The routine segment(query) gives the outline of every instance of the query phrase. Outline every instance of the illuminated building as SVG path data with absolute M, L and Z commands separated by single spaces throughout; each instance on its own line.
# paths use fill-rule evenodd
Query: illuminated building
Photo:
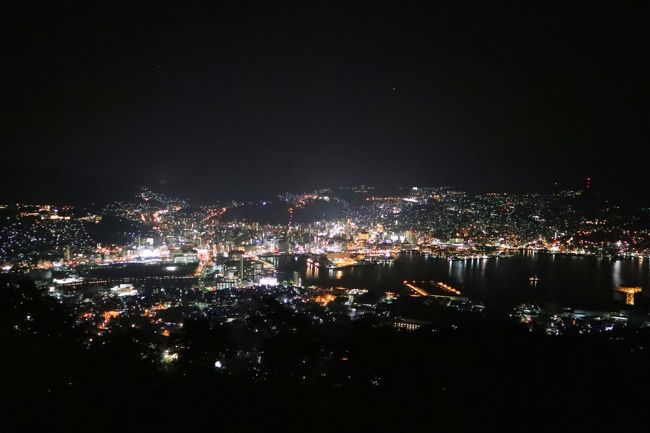
M 301 287 L 302 285 L 302 280 L 298 271 L 293 271 L 292 280 L 292 282 L 293 286 L 297 287 Z
M 618 287 L 620 288 L 616 289 L 618 291 L 626 294 L 626 305 L 634 305 L 634 300 L 635 294 L 641 292 L 643 288 L 639 287 Z

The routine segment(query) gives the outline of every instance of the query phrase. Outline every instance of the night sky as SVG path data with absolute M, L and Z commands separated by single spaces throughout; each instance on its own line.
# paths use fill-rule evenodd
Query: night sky
M 1 125 L 0 200 L 96 200 L 137 190 L 144 183 L 203 203 L 230 197 L 257 197 L 288 190 L 345 184 L 412 185 L 450 185 L 471 190 L 547 190 L 555 182 L 573 187 L 590 175 L 596 188 L 646 188 L 649 115 L 649 87 L 647 11 L 640 2 L 610 2 L 611 8 L 597 8 L 588 2 L 568 11 L 565 2 L 514 2 L 507 6 L 476 7 L 458 2 L 433 2 L 425 9 L 416 9 L 402 2 L 334 3 L 326 2 L 266 3 L 224 2 L 210 10 L 194 8 L 185 1 L 173 5 L 102 2 L 41 4 L 18 2 L 2 13 L 3 95 Z

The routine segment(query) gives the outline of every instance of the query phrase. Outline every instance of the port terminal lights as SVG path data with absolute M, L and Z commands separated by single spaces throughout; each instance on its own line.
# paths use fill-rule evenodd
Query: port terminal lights
M 620 292 L 625 293 L 626 297 L 626 305 L 634 305 L 635 301 L 635 294 L 641 292 L 643 288 L 639 287 L 620 287 L 616 290 Z

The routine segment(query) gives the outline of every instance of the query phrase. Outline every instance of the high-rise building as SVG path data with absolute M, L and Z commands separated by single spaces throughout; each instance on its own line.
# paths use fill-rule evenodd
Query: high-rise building
M 293 271 L 293 276 L 292 280 L 293 286 L 297 287 L 301 287 L 302 285 L 302 280 L 298 271 Z
M 70 261 L 72 257 L 72 254 L 70 245 L 66 245 L 63 250 L 64 250 L 64 260 L 66 261 Z

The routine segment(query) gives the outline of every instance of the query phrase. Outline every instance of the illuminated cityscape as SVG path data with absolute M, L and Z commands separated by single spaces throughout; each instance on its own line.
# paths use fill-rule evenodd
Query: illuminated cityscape
M 647 68 L 642 62 L 648 39 L 641 5 L 454 4 L 342 3 L 302 3 L 128 4 L 13 4 L 8 8 L 0 170 L 0 405 L 0 432 L 242 431 L 307 432 L 646 431 L 643 395 L 650 384 L 650 195 L 647 185 Z
M 341 363 L 355 363 L 352 347 L 342 347 L 325 335 L 367 327 L 381 333 L 393 332 L 398 339 L 405 332 L 452 336 L 480 326 L 499 332 L 503 320 L 512 331 L 526 330 L 533 341 L 546 337 L 602 341 L 636 347 L 650 329 L 649 304 L 641 287 L 625 287 L 621 266 L 643 273 L 635 281 L 645 285 L 650 261 L 648 210 L 638 209 L 636 218 L 626 217 L 613 203 L 590 196 L 590 189 L 542 194 L 470 194 L 446 188 L 410 187 L 382 196 L 377 189 L 332 187 L 302 194 L 286 193 L 258 201 L 221 203 L 203 207 L 144 188 L 129 201 L 113 202 L 95 209 L 47 204 L 2 204 L 2 277 L 8 290 L 20 299 L 27 284 L 67 315 L 68 332 L 74 332 L 79 346 L 93 352 L 129 334 L 143 364 L 153 371 L 180 374 L 189 368 L 207 369 L 257 383 L 279 380 L 339 384 L 363 382 L 381 390 L 387 379 L 374 364 L 354 366 L 355 375 L 341 376 Z M 563 260 L 578 260 L 584 270 L 595 263 L 612 274 L 601 292 L 582 293 L 582 288 L 562 287 L 567 293 L 553 293 L 554 272 L 571 272 Z M 485 293 L 469 279 L 474 272 L 497 271 L 512 262 L 523 269 L 540 269 L 507 286 L 509 303 Z M 290 351 L 279 365 L 274 340 L 297 337 L 306 329 L 319 335 L 319 350 L 294 357 Z M 38 317 L 29 311 L 13 315 L 9 324 L 16 337 L 34 331 Z M 230 335 L 217 344 L 193 341 L 215 333 Z M 422 271 L 438 266 L 446 270 L 433 279 Z M 487 287 L 494 283 L 480 276 Z M 542 266 L 549 259 L 554 267 Z

